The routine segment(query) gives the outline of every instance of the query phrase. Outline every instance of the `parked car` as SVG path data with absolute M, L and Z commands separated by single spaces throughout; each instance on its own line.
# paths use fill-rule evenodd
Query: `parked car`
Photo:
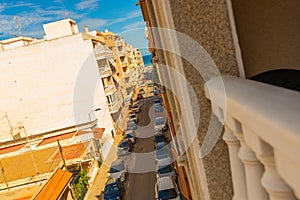
M 159 95 L 159 91 L 157 87 L 158 86 L 154 86 L 153 91 L 155 95 Z
M 139 94 L 145 94 L 145 91 L 142 87 L 139 91 Z
M 117 161 L 112 162 L 109 172 L 109 177 L 112 178 L 119 178 L 123 183 L 126 179 L 126 171 L 125 164 L 123 160 L 115 160 Z
M 157 104 L 161 105 L 162 104 L 160 99 L 155 99 L 154 102 L 154 104 Z
M 141 111 L 141 107 L 140 103 L 134 103 L 132 107 L 132 111 L 136 112 L 134 113 L 139 113 Z
M 137 100 L 143 99 L 143 95 L 142 94 L 138 94 L 137 96 Z
M 155 104 L 155 112 L 162 112 L 164 109 L 162 105 L 160 104 Z
M 133 130 L 126 130 L 124 135 L 124 139 L 128 139 L 131 140 L 132 143 L 135 144 L 136 138 Z
M 138 116 L 134 113 L 129 113 L 128 118 L 128 120 L 133 121 L 136 123 L 138 123 Z
M 163 131 L 163 132 L 168 130 L 168 123 L 166 119 L 167 118 L 161 117 L 156 117 L 155 120 L 155 132 L 160 131 L 160 130 Z
M 127 139 L 125 139 L 121 141 L 118 146 L 118 156 L 126 155 L 127 154 L 132 151 L 133 146 L 133 142 L 132 144 L 131 140 Z
M 156 150 L 155 154 L 156 158 L 156 162 L 158 163 L 160 159 L 161 160 L 167 158 L 173 159 L 172 148 L 170 146 L 166 146 L 158 150 Z
M 174 180 L 176 180 L 176 176 L 177 176 L 173 161 L 169 158 L 164 158 L 166 159 L 162 159 L 157 162 L 157 179 L 162 177 L 171 176 L 172 176 Z
M 162 134 L 160 135 L 156 135 L 153 142 L 155 143 L 164 142 L 168 142 L 169 141 L 167 137 L 164 137 L 166 136 Z
M 165 141 L 160 141 L 162 142 L 155 143 L 155 149 L 157 150 L 161 149 L 165 146 L 169 144 Z
M 181 200 L 180 196 L 180 192 L 175 182 L 172 178 L 173 177 L 167 176 L 169 177 L 164 177 L 158 178 L 156 183 L 155 186 L 155 199 L 158 200 Z
M 133 130 L 137 129 L 137 126 L 135 122 L 131 120 L 130 120 L 128 121 L 127 122 L 127 129 L 129 130 Z
M 104 192 L 104 200 L 115 200 L 122 199 L 124 192 L 124 187 L 120 179 L 116 178 L 112 178 L 114 179 L 109 179 L 105 186 Z

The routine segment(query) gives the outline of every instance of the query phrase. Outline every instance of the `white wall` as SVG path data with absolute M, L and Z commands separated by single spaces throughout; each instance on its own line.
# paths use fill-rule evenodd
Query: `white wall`
M 66 37 L 1 52 L 0 53 L 0 136 L 1 141 L 9 139 L 9 127 L 6 119 L 1 117 L 7 112 L 10 120 L 14 126 L 19 122 L 24 126 L 29 134 L 36 134 L 70 126 L 89 121 L 89 117 L 88 113 L 100 106 L 107 107 L 103 88 L 100 84 L 95 92 L 97 81 L 101 84 L 99 80 L 99 73 L 93 50 L 91 41 L 83 41 L 81 33 L 73 36 Z M 113 127 L 111 121 L 105 123 L 107 131 Z

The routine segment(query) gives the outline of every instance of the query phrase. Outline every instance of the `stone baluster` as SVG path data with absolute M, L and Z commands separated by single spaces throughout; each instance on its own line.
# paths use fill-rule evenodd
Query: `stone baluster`
M 235 127 L 234 133 L 235 135 L 238 139 L 240 141 L 241 147 L 238 154 L 239 158 L 243 161 L 245 168 L 246 176 L 246 180 L 248 199 L 251 200 L 268 200 L 268 195 L 264 188 L 262 187 L 261 183 L 261 179 L 264 171 L 264 167 L 263 166 L 257 158 L 254 152 L 249 148 L 244 139 L 242 128 L 240 123 L 236 121 L 234 123 L 234 129 Z
M 225 126 L 225 131 L 223 136 L 223 140 L 225 141 L 228 146 L 230 159 L 230 163 L 232 176 L 233 187 L 234 191 L 234 195 L 233 200 L 239 200 L 244 199 L 242 200 L 247 200 L 247 193 L 245 175 L 245 171 L 244 166 L 240 159 L 238 157 L 238 152 L 240 148 L 240 143 L 237 138 L 233 135 L 232 131 L 229 128 Z
M 268 154 L 262 155 L 258 155 L 258 157 L 264 165 L 265 169 L 265 173 L 264 173 L 261 181 L 264 188 L 268 191 L 270 198 L 270 200 L 295 200 L 297 199 L 294 194 L 293 191 L 279 175 L 277 171 L 272 149 L 271 151 L 268 151 Z M 270 145 L 264 144 L 268 147 Z M 265 150 L 268 149 L 268 148 L 264 148 Z M 270 150 L 272 148 L 270 147 L 269 147 Z
M 253 199 L 258 200 L 267 200 L 268 196 L 261 184 L 261 180 L 264 169 L 260 162 L 259 161 L 256 157 L 254 152 L 248 147 L 245 145 L 241 145 L 240 151 L 239 151 L 238 155 L 239 157 L 243 162 L 245 166 L 246 178 L 247 189 L 248 199 L 251 200 Z

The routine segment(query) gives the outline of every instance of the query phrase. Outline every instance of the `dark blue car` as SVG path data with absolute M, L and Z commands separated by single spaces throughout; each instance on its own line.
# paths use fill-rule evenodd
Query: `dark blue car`
M 114 179 L 110 179 L 107 183 L 104 190 L 104 200 L 121 200 L 123 196 L 124 190 L 124 188 L 122 182 L 117 178 L 112 178 Z

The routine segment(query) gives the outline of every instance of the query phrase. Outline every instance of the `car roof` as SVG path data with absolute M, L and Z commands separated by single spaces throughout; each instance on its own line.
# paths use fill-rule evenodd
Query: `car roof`
M 106 184 L 107 185 L 111 184 L 115 184 L 119 182 L 119 179 L 117 178 L 112 178 L 108 180 Z
M 124 161 L 120 159 L 118 160 L 116 160 L 112 162 L 111 167 L 115 166 L 124 165 Z
M 124 143 L 130 143 L 132 142 L 128 139 L 126 139 L 122 140 L 119 144 L 120 145 Z
M 134 135 L 134 130 L 125 130 L 125 134 L 124 132 L 125 135 L 128 134 Z
M 169 157 L 165 158 L 164 158 L 157 161 L 158 162 L 157 165 L 160 166 L 165 166 L 169 165 L 173 163 L 172 159 Z
M 174 183 L 171 176 L 166 176 L 168 177 L 162 177 L 157 179 L 158 187 L 159 190 L 162 191 L 160 190 L 165 190 L 169 189 L 174 188 Z

